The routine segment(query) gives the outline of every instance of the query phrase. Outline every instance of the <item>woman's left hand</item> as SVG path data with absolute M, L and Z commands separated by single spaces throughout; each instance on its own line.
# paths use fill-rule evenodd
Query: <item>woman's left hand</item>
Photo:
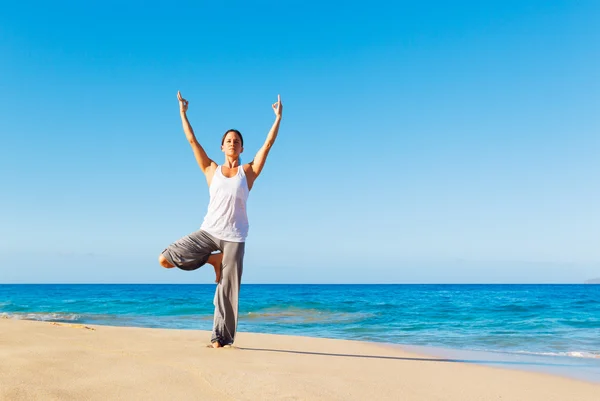
M 276 117 L 281 118 L 282 116 L 282 108 L 283 108 L 280 95 L 278 95 L 278 101 L 272 105 L 272 107 L 276 116 Z

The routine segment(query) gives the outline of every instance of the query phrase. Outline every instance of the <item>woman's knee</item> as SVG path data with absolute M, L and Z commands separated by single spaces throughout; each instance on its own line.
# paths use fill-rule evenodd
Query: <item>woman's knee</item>
M 160 254 L 158 259 L 160 265 L 166 268 L 171 268 L 175 267 L 162 255 L 164 254 Z

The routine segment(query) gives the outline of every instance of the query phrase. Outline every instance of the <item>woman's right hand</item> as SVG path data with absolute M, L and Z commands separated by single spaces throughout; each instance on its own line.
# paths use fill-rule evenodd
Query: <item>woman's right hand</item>
M 186 113 L 188 108 L 188 104 L 189 102 L 181 96 L 181 94 L 178 90 L 177 97 L 179 101 L 180 111 L 182 113 Z

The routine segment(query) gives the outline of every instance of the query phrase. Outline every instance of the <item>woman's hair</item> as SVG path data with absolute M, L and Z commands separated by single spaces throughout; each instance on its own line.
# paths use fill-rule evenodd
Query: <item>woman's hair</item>
M 232 129 L 230 129 L 226 131 L 222 138 L 221 146 L 222 145 L 224 144 L 224 141 L 228 133 L 232 132 L 236 134 L 239 138 L 241 142 L 242 148 L 244 143 L 242 135 L 238 130 Z

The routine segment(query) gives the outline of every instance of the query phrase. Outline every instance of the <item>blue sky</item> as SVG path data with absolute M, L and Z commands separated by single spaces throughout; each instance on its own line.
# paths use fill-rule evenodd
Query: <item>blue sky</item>
M 208 205 L 208 188 L 182 132 L 176 97 L 177 89 L 191 102 L 188 115 L 199 140 L 213 159 L 221 162 L 220 137 L 229 128 L 239 129 L 245 136 L 244 161 L 252 160 L 274 120 L 270 106 L 280 93 L 285 107 L 280 134 L 249 200 L 250 231 L 245 262 L 244 283 L 390 283 L 577 282 L 600 275 L 600 139 L 600 2 L 588 1 L 274 2 L 198 2 L 154 3 L 105 1 L 100 3 L 35 2 L 6 4 L 0 16 L 0 217 L 0 282 L 70 282 L 211 283 L 211 268 L 192 273 L 160 268 L 156 257 L 168 244 L 199 227 Z

